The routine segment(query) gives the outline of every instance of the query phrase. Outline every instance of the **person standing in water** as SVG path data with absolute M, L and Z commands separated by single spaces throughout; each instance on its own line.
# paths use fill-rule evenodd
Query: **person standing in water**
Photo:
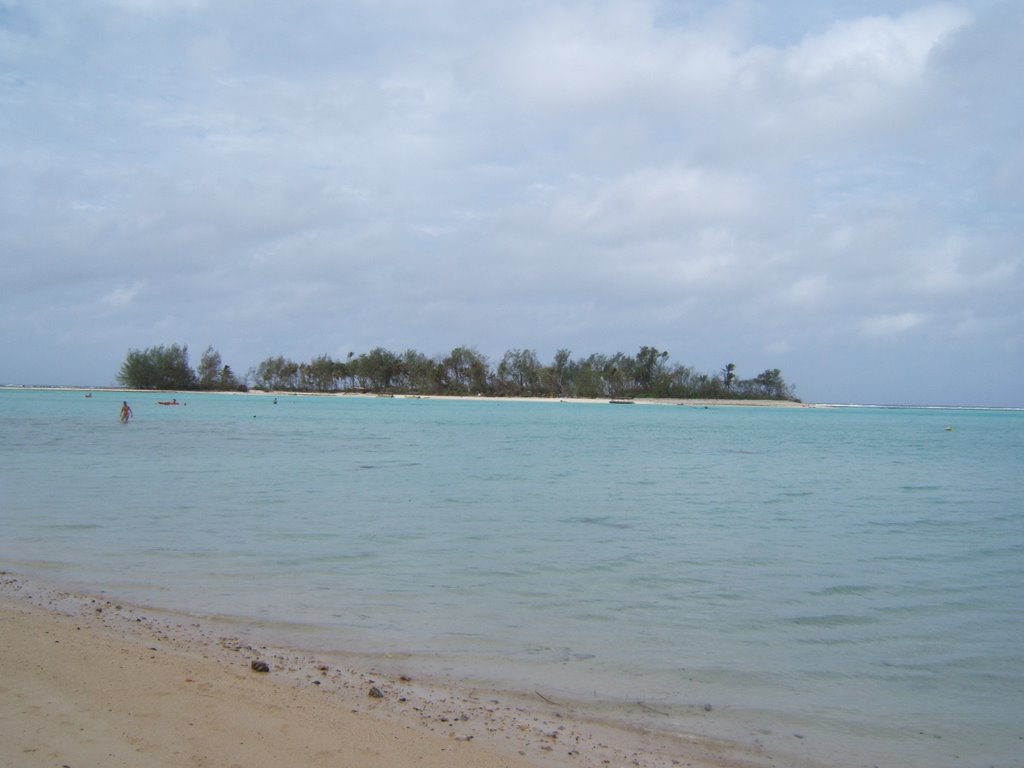
M 125 400 L 123 403 L 120 412 L 120 421 L 123 423 L 127 423 L 132 416 L 133 415 L 132 410 Z

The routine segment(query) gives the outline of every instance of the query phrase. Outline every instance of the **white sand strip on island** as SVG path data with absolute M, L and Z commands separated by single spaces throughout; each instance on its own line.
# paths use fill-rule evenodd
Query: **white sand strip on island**
M 180 390 L 144 390 L 110 387 L 83 387 L 61 386 L 41 387 L 0 385 L 0 389 L 85 392 L 112 392 L 156 396 L 163 394 L 174 395 L 202 395 L 206 394 L 263 397 L 380 398 L 428 400 L 554 403 L 568 403 L 606 405 L 612 402 L 612 398 L 504 396 L 486 395 L 399 394 L 345 391 L 317 392 L 251 389 L 244 391 Z M 703 407 L 721 406 L 791 408 L 814 408 L 817 404 L 786 400 L 747 399 L 670 398 L 638 397 L 614 402 L 628 402 L 643 405 L 661 405 Z
M 619 399 L 606 397 L 594 398 L 545 396 L 519 396 L 422 394 L 386 394 L 362 392 L 306 392 L 250 390 L 243 393 L 225 393 L 258 396 L 272 396 L 277 397 L 302 396 L 353 398 L 384 398 L 451 401 L 484 402 L 550 403 L 555 404 L 561 403 L 607 405 L 611 403 L 627 403 L 641 405 L 681 406 L 698 407 L 729 407 L 814 408 L 815 404 L 789 400 L 747 399 L 673 398 L 640 397 Z
M 749 749 L 697 736 L 656 734 L 597 722 L 546 698 L 446 685 L 442 690 L 387 670 L 354 669 L 297 651 L 252 646 L 194 620 L 46 588 L 8 574 L 0 574 L 0 765 L 84 768 L 207 766 L 250 768 L 293 766 L 496 768 L 563 766 L 611 766 L 739 768 L 790 764 L 755 747 Z M 270 673 L 254 671 L 252 661 L 266 661 Z

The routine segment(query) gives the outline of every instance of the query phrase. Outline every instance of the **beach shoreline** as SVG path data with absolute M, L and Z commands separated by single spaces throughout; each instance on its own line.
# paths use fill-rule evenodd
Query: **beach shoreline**
M 9 385 L 1 385 L 0 390 L 26 390 L 76 392 L 90 393 L 94 392 L 121 393 L 128 395 L 159 395 L 163 393 L 177 395 L 204 395 L 209 394 L 260 397 L 293 397 L 399 399 L 480 402 L 501 402 L 604 405 L 611 404 L 624 404 L 696 407 L 703 408 L 722 407 L 813 408 L 818 404 L 786 400 L 682 398 L 641 398 L 623 399 L 609 398 L 543 397 L 478 395 L 422 395 L 340 391 L 336 392 L 301 392 L 285 390 L 212 391 L 206 390 L 147 390 L 112 387 Z
M 232 633 L 214 620 L 128 605 L 108 595 L 87 595 L 54 588 L 5 572 L 0 575 L 0 641 L 3 645 L 0 720 L 0 759 L 23 766 L 80 765 L 167 766 L 209 764 L 255 767 L 286 764 L 366 766 L 421 765 L 534 767 L 629 765 L 659 768 L 684 764 L 696 768 L 752 768 L 770 765 L 816 765 L 769 752 L 758 744 L 743 745 L 693 733 L 661 733 L 602 720 L 542 693 L 488 690 L 460 680 L 435 681 L 415 679 L 385 657 L 372 661 L 343 654 L 314 654 L 285 646 L 266 646 Z M 266 662 L 270 672 L 254 671 L 254 662 Z

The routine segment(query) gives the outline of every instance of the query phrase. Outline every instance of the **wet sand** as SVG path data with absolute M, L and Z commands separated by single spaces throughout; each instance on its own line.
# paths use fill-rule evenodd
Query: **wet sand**
M 85 596 L 47 588 L 6 573 L 0 576 L 0 764 L 51 768 L 181 766 L 345 766 L 349 768 L 437 767 L 618 766 L 720 768 L 799 765 L 752 745 L 744 747 L 685 733 L 655 733 L 603 722 L 538 692 L 513 693 L 416 680 L 381 663 L 360 667 L 343 655 L 317 656 L 292 649 L 255 646 L 208 622 L 120 604 L 108 596 Z M 265 662 L 270 672 L 255 671 L 253 662 Z

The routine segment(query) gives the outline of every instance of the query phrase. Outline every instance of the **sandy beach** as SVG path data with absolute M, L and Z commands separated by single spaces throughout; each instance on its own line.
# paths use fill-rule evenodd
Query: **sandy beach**
M 392 669 L 361 669 L 292 649 L 255 647 L 208 624 L 120 604 L 107 597 L 84 596 L 42 587 L 2 573 L 0 587 L 0 765 L 33 767 L 198 766 L 338 766 L 376 768 L 399 766 L 495 767 L 558 766 L 682 766 L 729 768 L 792 764 L 755 748 L 740 747 L 685 734 L 653 734 L 601 723 L 547 697 L 420 683 Z M 255 671 L 253 663 L 265 662 L 270 672 Z

